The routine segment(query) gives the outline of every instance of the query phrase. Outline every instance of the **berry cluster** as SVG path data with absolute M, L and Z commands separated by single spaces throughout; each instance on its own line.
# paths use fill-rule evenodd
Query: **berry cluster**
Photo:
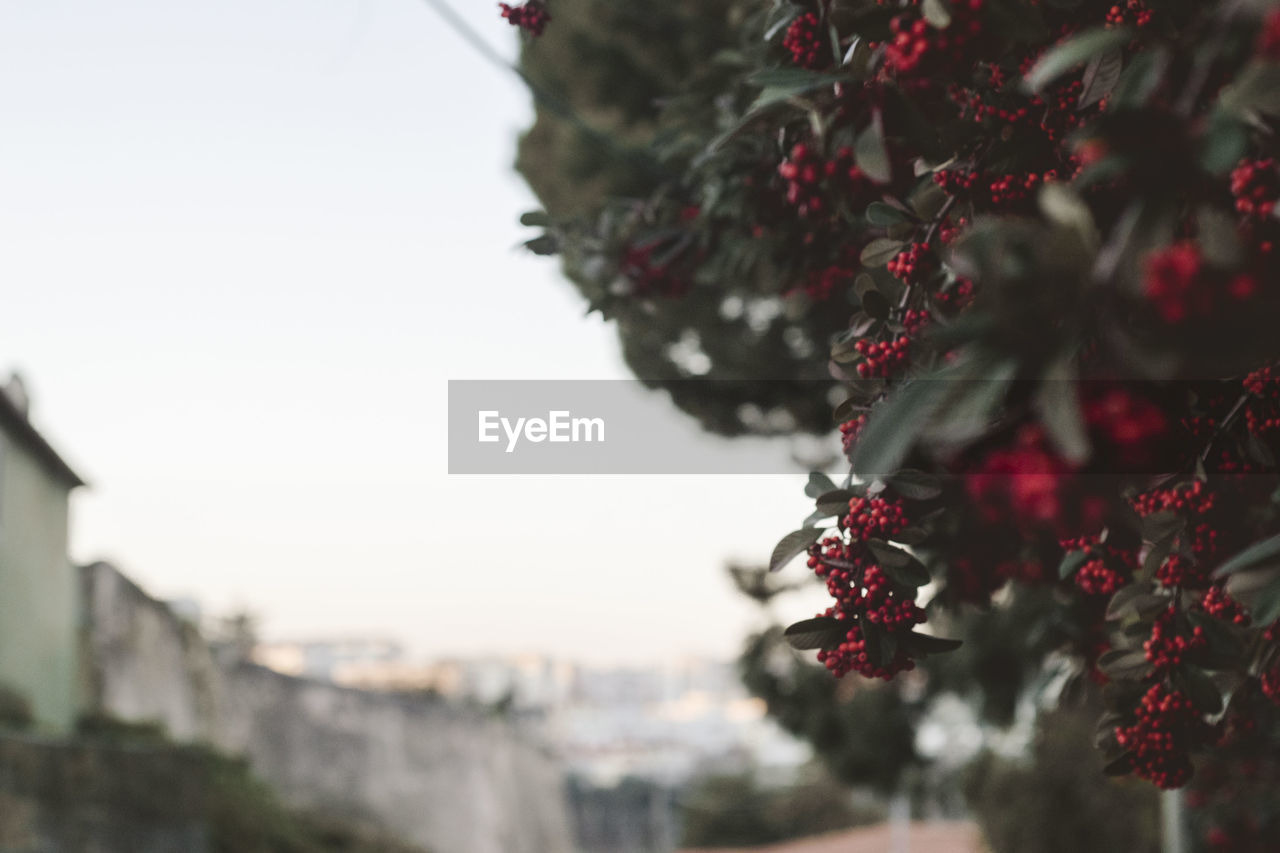
M 865 426 L 867 419 L 867 414 L 861 414 L 853 418 L 842 423 L 839 427 L 841 435 L 842 447 L 847 458 L 852 454 L 853 447 L 861 430 Z
M 502 17 L 508 20 L 511 25 L 518 27 L 535 37 L 540 36 L 551 19 L 546 0 L 527 0 L 522 4 L 514 7 L 505 3 L 499 3 Z
M 1180 587 L 1193 588 L 1201 588 L 1208 582 L 1209 578 L 1205 565 L 1184 555 L 1175 553 L 1167 557 L 1157 568 L 1155 574 L 1156 580 L 1164 586 L 1170 588 Z
M 1086 488 L 1086 481 L 1075 475 L 1076 469 L 1052 450 L 1045 430 L 1039 423 L 1031 422 L 1019 427 L 1010 444 L 991 449 L 977 464 L 976 469 L 966 476 L 966 488 L 985 521 L 992 524 L 1004 524 L 1011 521 L 1021 528 L 1053 531 L 1061 537 L 1078 535 L 1082 532 L 1095 532 L 1101 528 L 1107 506 L 1106 499 Z
M 894 18 L 891 23 L 892 37 L 885 47 L 884 63 L 886 70 L 901 79 L 923 80 L 938 75 L 935 79 L 946 79 L 944 72 L 964 66 L 974 46 L 982 37 L 984 30 L 981 18 L 985 0 L 958 0 L 952 4 L 952 21 L 946 29 L 936 30 L 920 17 L 905 14 Z
M 907 335 L 917 335 L 927 326 L 930 321 L 930 316 L 928 312 L 924 310 L 914 309 L 909 309 L 903 313 L 901 322 Z
M 1086 595 L 1109 597 L 1115 593 L 1124 583 L 1124 578 L 1103 559 L 1094 557 L 1088 560 L 1077 572 L 1074 578 L 1075 585 Z
M 1087 596 L 1109 597 L 1129 582 L 1138 566 L 1137 552 L 1102 542 L 1098 534 L 1061 540 L 1060 545 L 1065 552 L 1084 551 L 1085 561 L 1073 576 L 1074 585 Z
M 1212 315 L 1223 307 L 1221 295 L 1225 293 L 1235 303 L 1245 302 L 1256 294 L 1259 288 L 1259 280 L 1250 272 L 1241 272 L 1226 279 L 1207 268 L 1199 245 L 1191 241 L 1181 241 L 1165 249 L 1153 253 L 1148 257 L 1144 273 L 1143 287 L 1145 294 L 1161 318 L 1170 325 L 1179 325 L 1193 319 Z
M 1230 189 L 1235 201 L 1235 209 L 1244 219 L 1265 220 L 1271 217 L 1277 203 L 1280 199 L 1280 174 L 1275 158 L 1268 157 L 1261 159 L 1248 159 L 1241 161 L 1231 173 L 1230 180 Z
M 1108 28 L 1119 26 L 1130 25 L 1141 28 L 1150 24 L 1152 15 L 1143 0 L 1124 0 L 1124 2 L 1118 3 L 1109 9 L 1106 18 L 1106 24 Z
M 1206 590 L 1199 603 L 1200 608 L 1209 615 L 1226 622 L 1239 626 L 1248 626 L 1251 620 L 1245 608 L 1228 594 L 1223 583 L 1215 583 Z
M 857 621 L 850 621 L 850 627 L 843 642 L 831 649 L 825 649 L 818 652 L 816 659 L 837 677 L 842 677 L 850 672 L 856 672 L 868 678 L 891 679 L 900 672 L 913 670 L 916 662 L 901 648 L 897 648 L 887 663 L 876 663 L 861 624 Z M 825 614 L 841 618 L 840 611 L 830 607 Z
M 1255 47 L 1256 53 L 1262 58 L 1280 61 L 1280 9 L 1274 9 L 1265 18 Z
M 1144 281 L 1144 291 L 1166 323 L 1179 324 L 1197 314 L 1206 314 L 1212 309 L 1215 295 L 1202 276 L 1203 260 L 1199 246 L 1192 242 L 1182 242 L 1151 255 L 1147 262 Z
M 677 297 L 686 294 L 692 285 L 689 277 L 676 271 L 673 267 L 670 259 L 655 259 L 662 245 L 661 243 L 649 243 L 629 246 L 624 250 L 621 265 L 622 270 L 632 285 L 634 294 L 643 297 L 653 296 L 668 297 Z
M 890 539 L 908 526 L 904 503 L 900 500 L 888 500 L 877 497 L 856 497 L 850 500 L 848 513 L 840 520 L 840 525 L 853 542 L 864 542 L 871 538 Z
M 1267 366 L 1249 373 L 1243 381 L 1243 388 L 1251 396 L 1244 410 L 1247 428 L 1254 436 L 1280 431 L 1280 374 L 1274 366 Z
M 1259 678 L 1261 689 L 1265 697 L 1277 706 L 1280 706 L 1280 662 L 1277 662 L 1262 673 Z
M 1092 383 L 1085 391 L 1082 406 L 1085 421 L 1098 448 L 1098 456 L 1110 465 L 1131 472 L 1152 464 L 1160 458 L 1161 447 L 1170 431 L 1169 420 L 1162 408 L 1124 385 Z
M 791 292 L 803 292 L 811 301 L 820 302 L 829 299 L 833 293 L 841 292 L 848 289 L 855 276 L 855 271 L 843 265 L 832 265 L 806 272 L 805 282 Z
M 1189 634 L 1179 631 L 1177 611 L 1171 607 L 1160 612 L 1154 622 L 1150 636 L 1144 643 L 1143 647 L 1146 659 L 1150 662 L 1158 673 L 1164 673 L 1182 664 L 1188 655 L 1207 646 L 1208 642 L 1202 627 L 1198 626 L 1193 627 Z
M 855 162 L 853 149 L 847 146 L 840 148 L 833 159 L 824 160 L 819 151 L 807 143 L 799 142 L 792 147 L 788 158 L 778 166 L 778 173 L 786 183 L 786 200 L 801 218 L 818 218 L 835 214 L 834 198 L 855 196 L 870 187 L 871 183 Z
M 1132 506 L 1141 517 L 1167 511 L 1182 516 L 1185 522 L 1184 529 L 1174 542 L 1186 546 L 1196 564 L 1207 564 L 1217 554 L 1219 546 L 1219 528 L 1211 517 L 1217 504 L 1217 496 L 1200 479 L 1186 483 L 1148 491 L 1132 498 Z M 1157 578 L 1167 585 L 1186 585 L 1203 586 L 1207 579 L 1196 566 L 1186 565 L 1190 561 L 1176 553 L 1167 559 L 1157 572 Z
M 887 539 L 903 530 L 907 523 L 902 502 L 877 498 L 858 497 L 850 501 L 850 511 L 840 522 L 841 535 L 826 538 L 809 548 L 808 566 L 825 581 L 828 593 L 836 603 L 823 614 L 849 624 L 840 643 L 818 652 L 818 660 L 838 677 L 854 671 L 866 677 L 889 679 L 898 672 L 913 668 L 914 662 L 901 643 L 893 642 L 890 654 L 881 637 L 901 638 L 926 619 L 924 612 L 915 602 L 916 590 L 894 582 L 875 559 L 866 542 L 870 539 Z
M 863 378 L 890 378 L 903 370 L 909 362 L 909 351 L 913 341 L 909 335 L 902 335 L 889 342 L 877 342 L 866 340 L 860 340 L 855 343 L 855 351 L 864 358 L 859 362 L 856 369 L 859 376 Z
M 1131 754 L 1135 774 L 1150 781 L 1163 789 L 1179 788 L 1191 779 L 1193 768 L 1188 756 L 1190 752 L 1212 741 L 1213 731 L 1185 695 L 1157 682 L 1147 690 L 1136 709 L 1134 723 L 1115 728 L 1116 741 Z
M 822 55 L 822 41 L 819 34 L 821 25 L 818 16 L 811 11 L 797 17 L 789 26 L 783 39 L 783 47 L 790 55 L 792 64 L 806 69 L 818 69 L 827 64 Z
M 925 281 L 939 269 L 938 260 L 927 244 L 917 242 L 912 244 L 889 261 L 887 268 L 891 274 L 908 284 L 917 284 Z

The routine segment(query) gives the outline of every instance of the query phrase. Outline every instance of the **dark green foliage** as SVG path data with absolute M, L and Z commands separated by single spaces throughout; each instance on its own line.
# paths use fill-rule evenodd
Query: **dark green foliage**
M 213 853 L 424 853 L 421 849 L 396 841 L 372 826 L 337 815 L 305 812 L 285 806 L 271 787 L 253 774 L 247 762 L 202 746 L 177 745 L 169 741 L 163 727 L 155 723 L 122 721 L 104 713 L 84 714 L 77 723 L 78 743 L 86 746 L 149 752 L 161 756 L 171 756 L 175 777 L 169 787 L 185 789 L 184 808 L 207 827 Z M 149 788 L 139 786 L 131 801 L 121 802 L 120 807 L 142 812 L 152 807 Z
M 208 753 L 206 759 L 208 789 L 205 814 L 210 830 L 213 853 L 423 853 L 420 849 L 391 839 L 380 832 L 334 816 L 299 812 L 283 805 L 270 787 L 253 775 L 245 762 Z
M 970 769 L 966 794 L 993 853 L 1078 853 L 1082 851 L 1123 851 L 1127 853 L 1155 853 L 1159 850 L 1158 821 L 1158 794 L 1149 786 L 1130 780 L 1104 780 L 1101 776 L 1101 756 L 1081 746 L 1091 740 L 1100 708 L 1096 704 L 1064 707 L 1041 715 L 1029 757 L 1013 760 L 986 753 Z
M 828 672 L 802 660 L 789 646 L 779 627 L 750 637 L 739 662 L 742 679 L 749 692 L 765 701 L 769 712 L 786 730 L 812 743 L 828 770 L 845 785 L 870 788 L 887 795 L 897 789 L 901 774 L 920 763 L 914 747 L 915 734 L 914 721 L 921 709 L 918 703 L 905 701 L 898 684 L 881 685 L 852 678 L 845 682 L 834 681 Z
M 849 790 L 818 767 L 809 767 L 795 783 L 778 786 L 764 785 L 753 774 L 721 775 L 704 778 L 691 785 L 681 801 L 684 846 L 705 848 L 753 846 L 772 843 L 879 822 L 886 817 L 879 807 L 857 804 Z
M 0 728 L 6 728 L 22 730 L 30 727 L 34 720 L 29 700 L 23 693 L 5 684 L 0 683 Z

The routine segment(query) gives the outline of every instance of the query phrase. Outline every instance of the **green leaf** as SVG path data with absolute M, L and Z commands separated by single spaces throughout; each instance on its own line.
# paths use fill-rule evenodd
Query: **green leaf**
M 1059 577 L 1064 580 L 1071 578 L 1088 560 L 1088 555 L 1086 551 L 1080 550 L 1067 552 L 1064 556 L 1059 566 Z
M 1200 159 L 1205 170 L 1215 175 L 1222 175 L 1234 168 L 1247 151 L 1250 140 L 1250 133 L 1248 127 L 1240 121 L 1228 116 L 1218 115 L 1211 120 L 1209 127 L 1202 140 Z
M 949 199 L 949 195 L 933 181 L 928 181 L 913 193 L 910 199 L 911 207 L 921 221 L 930 221 L 938 215 Z
M 898 567 L 906 565 L 912 558 L 910 553 L 894 546 L 883 540 L 869 538 L 866 543 L 880 565 Z
M 883 123 L 880 113 L 876 110 L 871 124 L 857 137 L 854 146 L 855 159 L 859 168 L 875 183 L 887 183 L 891 178 L 891 167 L 884 137 Z
M 1219 105 L 1222 109 L 1230 113 L 1244 116 L 1253 111 L 1270 114 L 1280 113 L 1280 63 L 1260 60 L 1252 63 L 1244 68 L 1231 86 L 1224 90 L 1220 98 Z
M 772 553 L 769 566 L 771 572 L 779 570 L 797 556 L 806 551 L 808 547 L 819 539 L 824 531 L 820 528 L 803 528 L 792 532 L 783 537 L 775 547 Z
M 870 317 L 882 321 L 888 318 L 892 307 L 885 296 L 878 291 L 872 290 L 863 294 L 861 301 L 861 310 Z
M 927 438 L 941 444 L 953 446 L 965 444 L 977 438 L 990 429 L 998 409 L 1005 399 L 1018 370 L 1018 363 L 1011 358 L 984 356 L 969 364 L 953 384 L 954 390 L 927 429 Z
M 1252 568 L 1261 563 L 1269 561 L 1280 555 L 1280 534 L 1256 543 L 1240 552 L 1220 565 L 1213 573 L 1213 578 L 1220 578 L 1229 576 L 1237 572 Z
M 748 110 L 748 115 L 768 106 L 849 79 L 844 75 L 836 75 L 795 68 L 776 68 L 763 70 L 750 76 L 746 82 L 763 88 Z
M 1239 660 L 1245 651 L 1245 643 L 1235 626 L 1197 610 L 1189 610 L 1185 612 L 1193 626 L 1201 628 L 1208 643 L 1209 649 L 1217 656 L 1227 660 Z
M 1173 601 L 1170 597 L 1153 592 L 1148 582 L 1137 582 L 1122 588 L 1116 592 L 1108 603 L 1105 616 L 1109 620 L 1118 619 L 1130 613 L 1146 614 L 1166 608 Z
M 1133 58 L 1128 67 L 1124 69 L 1108 101 L 1108 111 L 1115 112 L 1122 109 L 1134 109 L 1145 106 L 1158 89 L 1168 68 L 1170 57 L 1169 50 L 1161 45 L 1143 51 Z
M 931 635 L 913 631 L 903 638 L 903 644 L 913 657 L 921 657 L 933 654 L 939 654 L 949 652 L 959 648 L 963 644 L 961 640 L 938 637 Z
M 1077 110 L 1083 110 L 1095 104 L 1111 93 L 1119 81 L 1123 67 L 1122 53 L 1119 48 L 1113 48 L 1093 57 L 1086 66 L 1083 76 L 1083 88 L 1077 102 Z
M 799 650 L 821 649 L 834 647 L 844 640 L 850 627 L 847 622 L 828 616 L 823 616 L 796 622 L 785 629 L 784 636 L 792 647 Z
M 1126 752 L 1121 755 L 1109 761 L 1103 768 L 1104 775 L 1111 777 L 1124 776 L 1132 773 L 1134 766 L 1134 758 L 1132 752 Z
M 525 242 L 523 246 L 535 254 L 544 256 L 556 254 L 559 250 L 559 243 L 556 239 L 549 235 L 543 235 Z
M 1219 713 L 1223 710 L 1223 698 L 1216 685 L 1206 672 L 1195 666 L 1185 665 L 1177 671 L 1177 678 L 1194 707 L 1202 713 L 1211 715 Z
M 1138 679 L 1146 675 L 1151 670 L 1151 664 L 1147 661 L 1144 650 L 1134 650 L 1112 649 L 1101 656 L 1097 662 L 1098 669 L 1113 679 Z
M 1226 584 L 1227 592 L 1248 609 L 1255 625 L 1267 625 L 1280 618 L 1280 565 L 1271 564 L 1233 571 Z
M 1207 261 L 1212 265 L 1225 268 L 1233 268 L 1242 262 L 1243 249 L 1236 224 L 1233 218 L 1213 207 L 1205 205 L 1197 210 L 1196 220 L 1198 240 Z
M 909 221 L 907 214 L 897 208 L 883 202 L 874 202 L 868 206 L 865 215 L 869 224 L 879 227 L 887 227 Z
M 894 541 L 910 546 L 919 545 L 928 538 L 928 531 L 923 528 L 912 526 L 904 529 L 894 536 Z
M 878 664 L 883 667 L 888 666 L 895 656 L 899 645 L 898 634 L 883 630 L 876 626 L 873 633 L 878 634 Z M 864 634 L 866 634 L 871 625 L 868 623 L 864 625 Z
M 810 472 L 808 482 L 804 490 L 807 497 L 816 498 L 833 491 L 837 489 L 836 485 L 829 476 L 821 472 Z
M 1074 366 L 1069 359 L 1059 359 L 1047 370 L 1034 399 L 1034 407 L 1054 446 L 1066 461 L 1076 464 L 1082 463 L 1089 457 L 1091 448 L 1079 402 Z
M 827 514 L 827 516 L 848 514 L 849 509 L 849 502 L 860 494 L 856 489 L 835 489 L 819 496 L 816 500 L 816 507 Z
M 952 19 L 950 10 L 942 0 L 923 0 L 921 11 L 924 18 L 930 25 L 937 29 L 944 29 L 949 27 Z
M 940 479 L 932 474 L 912 469 L 903 469 L 884 478 L 887 485 L 904 498 L 915 500 L 928 500 L 941 495 L 942 487 Z
M 1086 203 L 1065 183 L 1051 182 L 1043 186 L 1038 196 L 1038 203 L 1041 210 L 1050 221 L 1073 231 L 1077 234 L 1084 249 L 1091 254 L 1096 252 L 1100 240 L 1098 230 L 1091 211 Z
M 897 469 L 914 444 L 918 436 L 952 391 L 951 383 L 937 377 L 915 380 L 904 385 L 897 393 L 875 407 L 860 433 L 852 455 L 852 469 L 866 480 Z
M 874 239 L 864 247 L 860 256 L 860 262 L 862 266 L 872 268 L 885 266 L 891 260 L 902 251 L 905 245 L 903 241 L 884 238 Z
M 1170 510 L 1164 510 L 1142 518 L 1142 530 L 1144 539 L 1151 542 L 1156 543 L 1171 539 L 1181 533 L 1185 526 L 1185 521 L 1181 515 Z
M 1132 31 L 1125 26 L 1112 29 L 1096 28 L 1085 31 L 1053 47 L 1043 54 L 1024 78 L 1023 87 L 1027 92 L 1039 92 L 1047 85 L 1076 67 L 1087 62 L 1095 56 L 1128 44 L 1132 39 Z
M 785 4 L 775 9 L 776 20 L 772 20 L 764 34 L 764 41 L 770 41 L 780 32 L 787 27 L 800 14 L 801 10 L 799 6 L 789 4 Z
M 904 587 L 913 588 L 928 585 L 932 579 L 926 567 L 908 552 L 881 540 L 872 539 L 866 542 L 881 568 L 890 579 Z

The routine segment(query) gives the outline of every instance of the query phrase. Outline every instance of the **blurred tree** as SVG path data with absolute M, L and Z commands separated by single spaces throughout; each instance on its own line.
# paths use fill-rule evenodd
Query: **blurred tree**
M 521 139 L 516 165 L 547 211 L 525 218 L 530 225 L 555 223 L 555 229 L 528 244 L 538 252 L 560 252 L 564 269 L 592 308 L 616 320 L 624 359 L 637 377 L 650 386 L 664 388 L 678 405 L 711 431 L 725 435 L 823 433 L 832 429 L 829 393 L 835 385 L 820 359 L 828 337 L 843 326 L 843 317 L 812 311 L 803 303 L 783 296 L 793 286 L 767 269 L 755 269 L 743 253 L 760 253 L 761 247 L 738 236 L 717 237 L 700 188 L 682 186 L 679 177 L 699 151 L 687 132 L 687 123 L 714 124 L 724 110 L 704 95 L 728 87 L 743 61 L 736 49 L 743 10 L 731 0 L 687 4 L 663 0 L 642 5 L 593 0 L 561 0 L 543 37 L 525 43 L 520 67 L 542 97 L 535 99 L 535 122 Z M 725 180 L 715 212 L 759 193 L 733 173 L 737 155 L 725 161 Z M 741 275 L 746 293 L 728 294 L 706 285 L 714 276 Z
M 765 785 L 752 773 L 705 777 L 692 783 L 682 799 L 683 846 L 704 848 L 757 846 L 880 822 L 885 819 L 884 810 L 873 805 L 858 805 L 849 789 L 831 777 L 821 767 L 808 767 L 791 784 Z
M 1158 794 L 1154 789 L 1130 780 L 1106 780 L 1099 777 L 1103 763 L 1099 755 L 1079 747 L 1091 738 L 1101 707 L 1094 692 L 1087 701 L 1066 704 L 1039 717 L 1029 755 L 1012 760 L 987 751 L 974 762 L 968 774 L 967 796 L 993 853 L 1078 853 L 1083 850 L 1155 853 L 1160 850 Z

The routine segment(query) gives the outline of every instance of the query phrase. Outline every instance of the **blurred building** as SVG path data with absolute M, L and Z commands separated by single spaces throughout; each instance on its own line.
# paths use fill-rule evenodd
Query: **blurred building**
M 404 651 L 400 644 L 392 640 L 381 638 L 342 638 L 299 642 L 259 643 L 253 648 L 252 657 L 255 662 L 287 675 L 343 683 L 339 676 L 346 671 L 359 671 L 363 667 L 383 668 L 404 662 Z
M 752 770 L 785 779 L 812 756 L 810 748 L 782 730 L 767 715 L 763 702 L 748 695 L 731 663 L 694 657 L 653 666 L 585 666 L 536 654 L 414 662 L 396 645 L 374 640 L 260 644 L 253 653 L 254 661 L 284 673 L 324 679 L 343 686 L 395 692 L 432 692 L 448 698 L 486 706 L 500 706 L 553 747 L 570 772 L 587 785 L 611 788 L 629 779 L 676 787 L 702 773 Z
M 78 645 L 79 593 L 77 575 L 68 556 L 68 504 L 70 492 L 84 483 L 30 423 L 28 393 L 16 373 L 0 391 L 0 591 L 0 684 L 29 704 L 35 724 L 49 732 L 69 731 L 78 710 L 79 649 Z

